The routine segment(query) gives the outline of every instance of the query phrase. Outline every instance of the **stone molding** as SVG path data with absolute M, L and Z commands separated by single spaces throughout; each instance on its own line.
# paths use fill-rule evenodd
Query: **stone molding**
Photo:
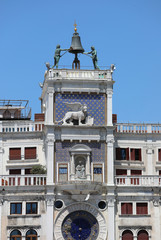
M 41 227 L 40 225 L 37 225 L 33 226 L 35 225 L 28 226 L 30 225 L 25 226 L 21 226 L 17 225 L 15 226 L 7 226 L 7 239 L 10 239 L 10 235 L 13 230 L 15 230 L 15 229 L 20 231 L 23 238 L 24 237 L 25 237 L 28 230 L 32 229 L 31 228 L 35 230 L 37 232 L 37 236 L 40 237 L 40 233 Z
M 137 240 L 137 236 L 140 230 L 144 230 L 147 231 L 148 235 L 149 235 L 149 239 L 151 238 L 151 234 L 152 226 L 143 226 L 143 227 L 139 225 L 140 226 L 136 225 L 138 226 L 131 225 L 133 226 L 119 226 L 120 233 L 119 236 L 120 234 L 120 239 L 122 239 L 122 235 L 124 231 L 129 230 L 133 233 L 134 240 L 136 238 Z

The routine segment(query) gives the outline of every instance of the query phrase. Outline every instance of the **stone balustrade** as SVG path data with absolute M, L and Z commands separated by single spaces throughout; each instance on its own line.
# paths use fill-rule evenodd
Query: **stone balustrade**
M 0 176 L 0 185 L 1 187 L 6 186 L 39 186 L 46 185 L 46 181 L 47 177 L 46 175 L 2 175 L 4 176 Z M 148 175 L 150 176 L 144 175 L 146 176 L 116 176 L 115 179 L 115 184 L 118 186 L 141 186 L 148 187 L 155 186 L 161 186 L 161 176 L 156 176 Z
M 116 176 L 115 179 L 115 184 L 118 186 L 137 186 L 135 185 L 140 186 L 161 186 L 161 176 L 151 175 L 146 175 L 144 176 Z
M 42 131 L 44 126 L 44 123 L 42 122 L 23 121 L 2 121 L 4 122 L 0 122 L 0 132 L 6 132 L 4 133 L 15 132 L 33 132 Z
M 2 175 L 4 176 L 0 176 L 0 186 L 37 186 L 46 185 L 46 175 Z
M 50 69 L 45 73 L 45 77 L 47 77 L 49 79 L 83 79 L 96 80 L 107 79 L 105 80 L 110 81 L 112 80 L 112 76 L 111 73 L 112 73 L 110 69 L 106 70 L 85 70 L 67 69 Z
M 127 123 L 117 123 L 116 126 L 116 132 L 121 133 L 141 133 L 139 134 L 148 133 L 161 133 L 161 124 L 143 124 Z

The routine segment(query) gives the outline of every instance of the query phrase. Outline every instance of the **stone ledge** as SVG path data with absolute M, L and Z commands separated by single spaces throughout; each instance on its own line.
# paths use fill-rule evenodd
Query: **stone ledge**
M 10 215 L 6 216 L 9 218 L 7 219 L 18 218 L 38 218 L 42 216 L 39 214 L 30 214 L 28 215 Z
M 146 217 L 144 218 L 151 217 L 151 215 L 149 214 L 142 214 L 144 215 L 140 214 L 135 215 L 133 214 L 122 214 L 118 216 L 121 218 L 127 218 L 125 217 L 130 218 L 143 218 Z

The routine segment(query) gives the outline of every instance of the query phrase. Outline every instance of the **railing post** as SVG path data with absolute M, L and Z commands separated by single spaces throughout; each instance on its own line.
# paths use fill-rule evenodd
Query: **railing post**
M 152 125 L 148 124 L 147 127 L 147 133 L 151 133 L 152 131 Z
M 20 181 L 20 185 L 23 186 L 25 186 L 25 175 L 21 175 Z

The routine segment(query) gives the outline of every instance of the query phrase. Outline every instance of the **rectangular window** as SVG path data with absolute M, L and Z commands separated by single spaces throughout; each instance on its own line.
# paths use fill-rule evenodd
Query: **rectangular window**
M 121 214 L 124 215 L 132 214 L 133 213 L 132 204 L 133 203 L 121 203 Z
M 25 159 L 36 159 L 36 147 L 26 147 L 25 150 Z
M 116 169 L 116 175 L 125 175 L 126 177 L 127 173 L 127 170 L 125 169 Z
M 26 214 L 37 214 L 37 202 L 29 202 L 31 203 L 26 203 Z
M 161 184 L 161 170 L 159 170 L 159 184 Z
M 10 148 L 9 151 L 9 160 L 21 160 L 21 148 Z
M 9 171 L 9 175 L 21 175 L 21 169 L 10 169 Z
M 161 149 L 158 149 L 158 161 L 161 161 Z
M 59 171 L 58 172 L 58 181 L 60 182 L 64 182 L 68 181 L 68 165 L 66 164 L 59 164 L 58 167 Z
M 102 167 L 94 167 L 93 172 L 95 174 L 102 174 Z
M 11 203 L 10 206 L 10 214 L 22 214 L 22 203 Z
M 130 149 L 130 154 L 131 152 L 130 156 L 131 154 L 131 160 L 134 161 L 141 161 L 141 149 Z
M 25 169 L 25 175 L 31 174 L 31 169 Z
M 129 148 L 116 148 L 116 160 L 129 160 Z
M 137 176 L 139 177 L 132 177 L 131 180 L 131 184 L 134 185 L 139 185 L 139 181 L 141 180 L 139 176 L 141 175 L 142 175 L 142 170 L 131 170 L 131 175 L 133 176 Z
M 59 174 L 67 174 L 67 168 L 65 167 L 59 167 Z
M 123 176 L 127 176 L 127 170 L 125 169 L 116 169 L 116 176 L 121 176 L 119 175 Z M 125 178 L 123 178 L 119 177 L 118 179 L 117 177 L 117 184 L 125 184 Z
M 103 180 L 103 177 L 102 164 L 94 164 L 93 167 L 93 181 L 100 182 L 104 181 Z
M 135 175 L 142 175 L 142 170 L 131 170 L 131 174 L 132 176 Z
M 148 204 L 146 203 L 136 203 L 136 214 L 139 215 L 143 215 L 148 214 Z

